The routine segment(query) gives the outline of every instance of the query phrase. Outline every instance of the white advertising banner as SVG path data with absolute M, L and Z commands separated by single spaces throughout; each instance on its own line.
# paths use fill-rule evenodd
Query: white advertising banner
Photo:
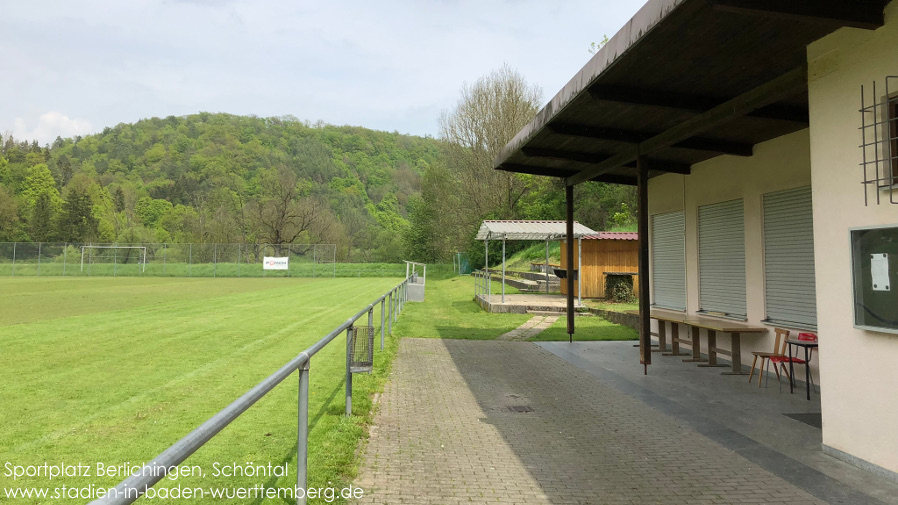
M 288 270 L 288 265 L 289 257 L 263 257 L 263 270 Z

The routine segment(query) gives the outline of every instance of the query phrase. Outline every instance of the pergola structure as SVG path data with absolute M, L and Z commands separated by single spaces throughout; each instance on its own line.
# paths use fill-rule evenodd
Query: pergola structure
M 546 247 L 546 289 L 548 293 L 549 267 L 549 241 L 567 239 L 571 245 L 575 237 L 578 242 L 578 255 L 580 250 L 580 239 L 584 236 L 597 234 L 593 230 L 577 222 L 572 222 L 573 232 L 568 234 L 565 221 L 527 220 L 484 220 L 476 236 L 476 240 L 483 240 L 485 245 L 485 271 L 489 278 L 488 259 L 488 245 L 490 240 L 501 240 L 503 253 L 502 266 L 502 303 L 505 303 L 505 287 L 506 241 L 545 241 Z M 568 312 L 573 312 L 573 298 L 569 296 Z M 572 279 L 573 273 L 569 264 L 568 271 L 568 277 Z M 578 293 L 578 307 L 582 304 L 579 292 Z
M 649 302 L 648 211 L 648 178 L 666 173 L 689 174 L 693 164 L 723 155 L 752 157 L 754 145 L 809 127 L 807 45 L 843 27 L 874 29 L 883 26 L 885 0 L 838 1 L 834 0 L 649 0 L 635 15 L 506 146 L 495 160 L 495 169 L 563 178 L 566 186 L 568 240 L 573 241 L 573 186 L 589 180 L 638 186 L 640 346 L 641 363 L 651 364 Z M 568 248 L 568 305 L 573 306 L 573 248 Z M 574 315 L 568 311 L 568 333 L 574 333 Z

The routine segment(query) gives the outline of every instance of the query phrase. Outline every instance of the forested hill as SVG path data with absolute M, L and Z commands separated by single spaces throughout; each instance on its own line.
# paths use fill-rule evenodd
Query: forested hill
M 408 225 L 408 203 L 420 192 L 421 178 L 428 166 L 438 163 L 441 151 L 439 140 L 363 129 L 302 122 L 292 117 L 264 118 L 202 113 L 183 117 L 153 118 L 105 129 L 101 134 L 58 140 L 45 148 L 7 136 L 0 139 L 0 241 L 186 242 L 253 243 L 317 242 L 339 244 L 341 259 L 390 261 L 402 259 L 402 232 Z

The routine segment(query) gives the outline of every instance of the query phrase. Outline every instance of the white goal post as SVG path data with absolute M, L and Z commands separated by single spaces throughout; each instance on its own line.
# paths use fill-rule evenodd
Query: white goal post
M 91 251 L 95 249 L 112 249 L 116 250 L 121 249 L 135 249 L 140 250 L 141 254 L 139 260 L 139 264 L 141 264 L 141 272 L 145 272 L 147 247 L 145 246 L 129 246 L 107 245 L 83 245 L 81 248 L 81 270 L 83 273 L 85 254 L 88 253 L 88 260 L 90 263 L 91 257 Z M 113 251 L 116 253 L 115 257 L 117 260 L 117 251 Z

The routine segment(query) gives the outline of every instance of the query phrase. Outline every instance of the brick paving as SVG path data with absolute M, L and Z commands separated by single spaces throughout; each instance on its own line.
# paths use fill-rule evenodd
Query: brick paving
M 825 503 L 642 402 L 605 385 L 595 377 L 531 343 L 520 342 L 405 339 L 401 342 L 393 373 L 381 398 L 356 484 L 366 491 L 360 504 L 459 504 L 463 503 L 534 504 L 812 504 Z

